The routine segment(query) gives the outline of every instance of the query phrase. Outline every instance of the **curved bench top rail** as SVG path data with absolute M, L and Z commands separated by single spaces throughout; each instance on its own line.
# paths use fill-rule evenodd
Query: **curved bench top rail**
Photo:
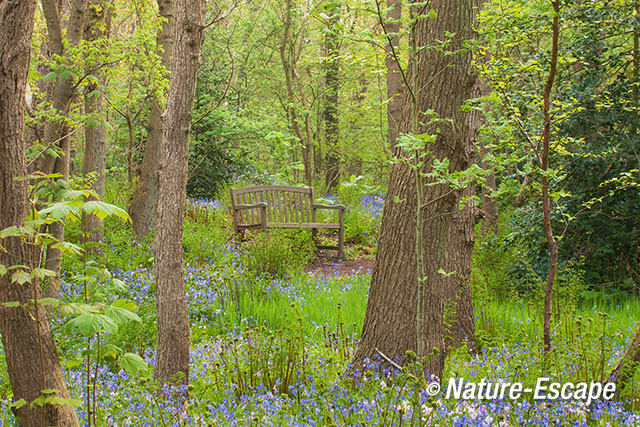
M 232 194 L 240 194 L 260 192 L 267 191 L 275 191 L 294 192 L 306 194 L 311 194 L 314 189 L 306 187 L 282 186 L 254 186 L 252 187 L 247 187 L 235 189 L 233 187 L 231 190 Z

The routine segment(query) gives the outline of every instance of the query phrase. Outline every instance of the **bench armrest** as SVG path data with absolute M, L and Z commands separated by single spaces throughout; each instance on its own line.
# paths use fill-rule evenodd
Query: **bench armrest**
M 330 205 L 318 204 L 314 204 L 313 207 L 315 209 L 326 209 L 341 210 L 345 210 L 346 208 L 346 206 L 338 204 L 336 205 Z
M 266 208 L 268 203 L 262 202 L 258 203 L 252 204 L 241 204 L 235 205 L 234 209 L 237 210 L 242 210 L 260 208 Z

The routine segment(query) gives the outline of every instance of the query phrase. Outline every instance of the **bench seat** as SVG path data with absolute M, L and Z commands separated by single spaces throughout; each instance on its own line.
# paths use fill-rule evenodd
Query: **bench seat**
M 343 205 L 329 205 L 315 203 L 314 188 L 283 186 L 255 186 L 237 189 L 231 189 L 231 200 L 235 234 L 239 234 L 248 229 L 261 229 L 265 232 L 267 228 L 292 228 L 311 229 L 315 238 L 318 229 L 338 229 L 338 246 L 316 246 L 320 249 L 337 249 L 340 258 L 344 257 L 344 213 L 347 208 Z M 338 223 L 317 222 L 316 215 L 317 210 L 338 210 Z

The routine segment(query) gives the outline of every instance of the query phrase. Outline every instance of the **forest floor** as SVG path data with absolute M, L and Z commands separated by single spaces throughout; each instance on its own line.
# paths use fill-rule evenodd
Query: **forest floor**
M 375 261 L 375 257 L 361 257 L 351 260 L 339 260 L 334 251 L 320 250 L 313 261 L 306 265 L 305 270 L 310 273 L 317 273 L 344 276 L 348 276 L 360 274 L 367 274 L 372 272 Z

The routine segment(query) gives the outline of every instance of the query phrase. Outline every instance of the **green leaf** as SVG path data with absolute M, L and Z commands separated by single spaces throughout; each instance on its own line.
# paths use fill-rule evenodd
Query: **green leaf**
M 7 269 L 4 265 L 0 265 L 0 277 L 7 273 L 8 270 Z
M 84 362 L 83 360 L 77 359 L 73 359 L 62 362 L 63 366 L 68 369 L 72 369 L 82 365 Z
M 438 16 L 437 12 L 435 10 L 431 9 L 427 14 L 427 18 L 428 17 L 432 19 L 436 19 Z
M 17 307 L 20 306 L 20 302 L 16 301 L 11 301 L 13 302 L 6 302 L 2 303 L 2 306 L 9 308 Z
M 54 72 L 56 71 L 52 71 L 43 77 L 44 82 L 45 81 L 51 81 L 55 80 L 58 76 L 58 73 Z
M 24 234 L 20 228 L 16 226 L 11 226 L 9 227 L 4 229 L 0 231 L 0 239 L 3 239 L 9 237 L 20 237 L 24 235 Z
M 133 375 L 137 375 L 139 373 L 145 372 L 150 368 L 147 364 L 139 355 L 132 353 L 127 352 L 118 360 L 118 365 L 127 372 Z
M 124 308 L 111 306 L 105 311 L 105 315 L 117 323 L 125 323 L 129 321 L 136 321 L 141 322 L 141 319 L 136 314 L 129 310 Z
M 84 250 L 79 246 L 69 242 L 63 242 L 56 243 L 52 245 L 50 245 L 54 248 L 60 249 L 63 253 L 70 252 L 72 252 L 76 254 L 81 254 Z
M 60 303 L 58 299 L 46 297 L 47 298 L 41 298 L 38 300 L 38 304 L 40 305 L 47 306 L 51 306 L 55 307 L 59 305 Z
M 91 337 L 93 336 L 102 329 L 113 333 L 118 330 L 117 324 L 109 317 L 103 314 L 89 313 L 85 313 L 71 320 L 66 324 L 70 327 L 77 328 L 82 335 L 86 337 Z
M 28 402 L 24 399 L 22 398 L 10 404 L 11 408 L 15 409 L 19 409 L 26 405 L 27 403 Z
M 56 276 L 56 272 L 48 269 L 40 268 L 34 268 L 31 273 L 32 276 L 36 278 L 43 279 L 46 277 L 52 277 Z
M 12 282 L 14 283 L 18 282 L 17 283 L 21 285 L 28 282 L 29 284 L 31 281 L 31 275 L 27 272 L 23 270 L 20 270 L 12 274 Z

